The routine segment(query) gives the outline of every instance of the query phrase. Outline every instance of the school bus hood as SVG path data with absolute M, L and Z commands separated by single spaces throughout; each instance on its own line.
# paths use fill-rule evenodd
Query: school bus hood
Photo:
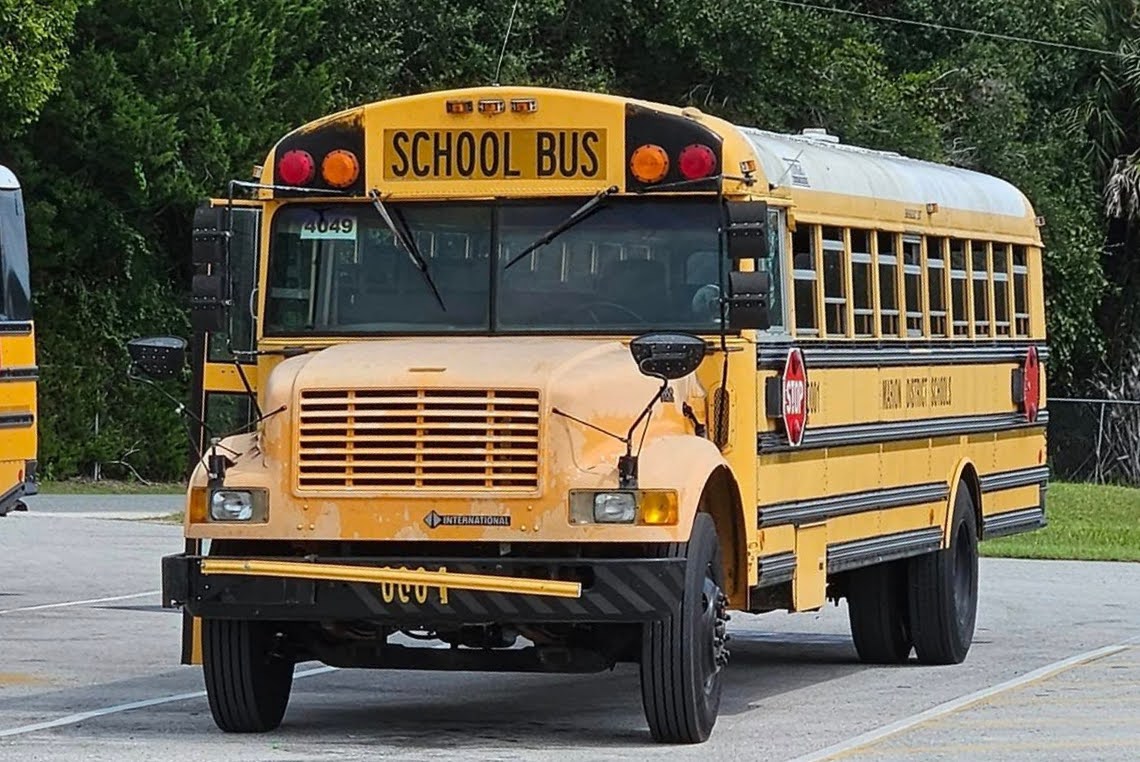
M 538 393 L 544 417 L 554 407 L 598 425 L 620 425 L 621 434 L 651 398 L 660 383 L 639 373 L 625 342 L 607 338 L 498 337 L 424 338 L 349 342 L 282 362 L 271 375 L 267 388 L 266 409 L 294 408 L 303 392 L 318 390 L 452 389 L 463 390 L 532 390 Z

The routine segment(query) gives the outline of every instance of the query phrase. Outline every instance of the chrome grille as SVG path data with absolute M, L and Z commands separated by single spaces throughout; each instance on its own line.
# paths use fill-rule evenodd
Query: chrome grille
M 354 390 L 302 390 L 300 408 L 297 486 L 307 490 L 362 489 L 372 491 L 423 489 L 443 491 L 488 490 L 531 492 L 538 488 L 540 407 L 538 391 L 526 390 L 386 389 L 362 389 Z

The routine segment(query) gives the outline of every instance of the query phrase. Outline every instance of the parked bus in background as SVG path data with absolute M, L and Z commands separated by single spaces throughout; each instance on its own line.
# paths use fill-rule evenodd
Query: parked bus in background
M 266 731 L 281 723 L 296 663 L 313 659 L 344 668 L 596 671 L 637 662 L 647 727 L 661 742 L 701 742 L 714 729 L 729 652 L 728 612 L 816 611 L 830 598 L 847 600 L 857 653 L 867 662 L 957 663 L 968 656 L 978 607 L 978 540 L 1044 525 L 1044 326 L 1040 239 L 1034 211 L 1020 191 L 991 176 L 841 144 L 825 133 L 777 134 L 732 124 L 701 112 L 607 95 L 526 87 L 493 87 L 429 93 L 368 104 L 307 124 L 279 140 L 242 201 L 212 200 L 195 216 L 194 409 L 206 422 L 187 496 L 184 552 L 163 559 L 164 605 L 184 608 L 183 662 L 201 663 L 214 721 L 228 732 Z M 176 372 L 187 342 L 162 336 L 131 343 L 136 366 L 156 378 Z M 231 412 L 248 431 L 223 438 Z
M 36 363 L 34 327 L 32 318 L 29 259 L 27 247 L 25 213 L 18 179 L 8 168 L 0 165 L 0 276 L 3 280 L 0 310 L 0 517 L 14 510 L 26 510 L 21 498 L 36 493 L 37 424 Z

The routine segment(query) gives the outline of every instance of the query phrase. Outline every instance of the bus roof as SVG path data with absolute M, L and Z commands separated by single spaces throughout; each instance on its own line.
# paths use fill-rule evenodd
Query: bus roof
M 1025 218 L 1032 215 L 1032 207 L 1024 195 L 1013 185 L 997 177 L 961 168 L 907 157 L 893 152 L 873 150 L 839 143 L 836 137 L 823 131 L 806 130 L 800 134 L 781 134 L 737 125 L 754 149 L 765 177 L 773 185 L 805 190 L 901 202 L 924 207 L 932 202 L 944 208 Z
M 809 214 L 829 214 L 843 204 L 852 218 L 883 219 L 905 212 L 907 221 L 919 219 L 949 230 L 994 229 L 1004 234 L 1038 239 L 1034 210 L 1026 196 L 1009 182 L 982 172 L 908 157 L 900 154 L 845 144 L 823 130 L 809 130 L 796 134 L 778 133 L 731 122 L 691 107 L 685 108 L 647 100 L 606 93 L 528 86 L 498 86 L 431 91 L 372 102 L 315 120 L 291 132 L 288 137 L 304 135 L 322 126 L 367 115 L 375 109 L 400 108 L 411 114 L 429 113 L 419 106 L 454 98 L 555 97 L 578 99 L 578 105 L 569 111 L 584 123 L 595 113 L 589 105 L 636 105 L 665 114 L 690 117 L 733 143 L 733 161 L 755 157 L 761 180 Z M 267 159 L 265 181 L 272 181 L 272 154 Z M 946 214 L 930 218 L 936 210 Z
M 19 183 L 14 173 L 10 171 L 7 167 L 0 165 L 0 190 L 12 190 L 19 189 Z

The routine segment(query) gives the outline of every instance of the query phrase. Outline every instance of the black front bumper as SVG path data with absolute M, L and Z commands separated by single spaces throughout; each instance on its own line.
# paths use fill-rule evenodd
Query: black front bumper
M 581 581 L 583 594 L 577 598 L 450 589 L 444 601 L 435 589 L 429 589 L 422 603 L 410 586 L 288 578 L 200 573 L 201 555 L 179 554 L 162 558 L 163 606 L 184 608 L 196 617 L 285 621 L 366 621 L 411 627 L 442 624 L 640 622 L 660 620 L 678 610 L 683 581 L 685 559 L 575 558 L 323 558 L 319 562 L 381 567 L 437 570 L 444 567 L 448 572 Z M 302 561 L 297 558 L 275 558 L 284 561 Z

